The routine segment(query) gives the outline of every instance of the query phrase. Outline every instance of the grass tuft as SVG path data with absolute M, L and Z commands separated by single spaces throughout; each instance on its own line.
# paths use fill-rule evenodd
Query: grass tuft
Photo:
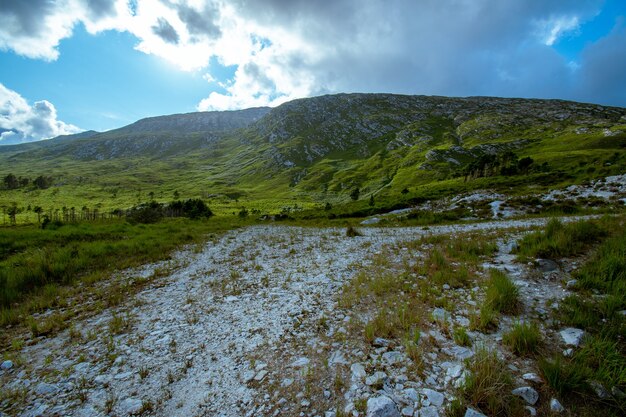
M 537 353 L 542 341 L 540 329 L 535 323 L 518 322 L 513 325 L 512 329 L 503 336 L 503 341 L 515 354 L 524 356 Z

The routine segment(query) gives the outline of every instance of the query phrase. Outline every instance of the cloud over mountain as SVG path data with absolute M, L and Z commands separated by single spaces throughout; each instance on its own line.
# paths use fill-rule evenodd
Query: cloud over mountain
M 45 100 L 37 101 L 31 106 L 26 100 L 17 93 L 0 84 L 0 144 L 5 145 L 22 143 L 45 139 L 61 135 L 77 133 L 83 129 L 58 120 L 56 110 L 53 104 Z
M 0 1 L 0 47 L 32 58 L 57 59 L 59 41 L 70 36 L 74 27 L 81 22 L 90 34 L 106 30 L 128 31 L 138 39 L 136 50 L 161 57 L 188 71 L 212 71 L 210 63 L 236 68 L 231 79 L 220 79 L 211 73 L 206 77 L 217 89 L 197 105 L 200 110 L 237 108 L 264 105 L 275 105 L 294 98 L 341 91 L 386 92 L 414 94 L 524 96 L 559 98 L 626 105 L 626 88 L 623 80 L 625 48 L 623 20 L 616 19 L 612 32 L 584 46 L 573 62 L 556 48 L 561 40 L 577 36 L 585 23 L 592 20 L 601 12 L 604 2 L 599 0 L 518 0 L 428 1 L 339 0 L 319 2 L 304 0 L 135 0 L 61 0 L 54 2 L 35 0 L 27 2 Z

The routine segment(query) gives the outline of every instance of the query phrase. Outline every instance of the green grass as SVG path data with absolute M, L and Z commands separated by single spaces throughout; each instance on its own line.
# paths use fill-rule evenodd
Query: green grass
M 103 278 L 114 271 L 143 264 L 148 262 L 167 258 L 170 252 L 185 244 L 202 242 L 210 234 L 224 231 L 245 223 L 235 217 L 193 221 L 185 219 L 170 219 L 151 225 L 132 225 L 123 221 L 102 221 L 67 224 L 55 229 L 42 229 L 32 226 L 22 226 L 0 229 L 0 326 L 18 322 L 20 316 L 43 310 L 64 302 L 61 294 L 64 289 L 78 282 L 90 283 Z
M 506 363 L 497 357 L 496 353 L 482 347 L 476 350 L 475 356 L 468 360 L 467 367 L 469 373 L 459 390 L 458 397 L 461 403 L 479 410 L 490 416 L 523 416 L 525 412 L 521 403 L 511 392 L 514 387 L 512 377 Z M 455 408 L 460 409 L 458 403 Z
M 563 326 L 571 326 L 583 329 L 587 334 L 582 346 L 575 350 L 572 358 L 562 358 L 560 352 L 555 352 L 552 358 L 539 361 L 540 368 L 548 384 L 556 393 L 570 401 L 582 415 L 595 415 L 620 416 L 626 414 L 626 402 L 618 396 L 611 395 L 603 399 L 599 399 L 588 382 L 593 381 L 599 383 L 609 392 L 615 387 L 623 392 L 626 390 L 626 346 L 623 341 L 626 336 L 626 318 L 619 312 L 626 309 L 626 275 L 624 267 L 626 260 L 626 233 L 623 217 L 610 217 L 598 222 L 607 235 L 580 269 L 575 272 L 574 276 L 578 281 L 575 288 L 576 292 L 562 301 L 555 315 Z
M 522 257 L 530 257 L 557 258 L 577 255 L 604 236 L 607 232 L 598 221 L 581 221 L 565 224 L 557 219 L 551 219 L 547 225 L 544 231 L 535 232 L 524 237 L 519 243 L 517 251 Z
M 486 290 L 486 297 L 484 303 L 496 312 L 507 314 L 517 314 L 522 306 L 519 300 L 519 290 L 515 285 L 508 277 L 505 273 L 497 269 L 491 269 L 489 272 L 490 277 L 487 283 Z
M 542 341 L 541 333 L 536 323 L 520 322 L 516 322 L 508 332 L 504 334 L 503 339 L 504 344 L 508 346 L 514 353 L 521 356 L 525 356 L 537 353 Z

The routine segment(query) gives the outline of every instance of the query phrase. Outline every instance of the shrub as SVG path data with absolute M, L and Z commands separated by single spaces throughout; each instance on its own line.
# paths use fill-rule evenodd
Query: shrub
M 362 236 L 362 233 L 351 225 L 349 225 L 346 230 L 346 236 L 349 237 L 353 237 Z

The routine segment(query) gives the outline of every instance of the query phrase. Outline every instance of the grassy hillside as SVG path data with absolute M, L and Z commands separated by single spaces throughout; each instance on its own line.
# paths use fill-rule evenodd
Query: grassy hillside
M 526 193 L 626 172 L 626 109 L 552 100 L 404 96 L 381 94 L 340 94 L 292 101 L 274 109 L 253 109 L 243 118 L 238 114 L 223 122 L 221 114 L 213 114 L 210 124 L 192 115 L 171 116 L 148 119 L 118 130 L 78 139 L 0 149 L 0 174 L 33 179 L 40 175 L 51 177 L 50 188 L 40 189 L 31 185 L 12 189 L 0 189 L 0 204 L 5 212 L 15 203 L 19 209 L 18 222 L 34 222 L 38 217 L 31 209 L 39 205 L 46 212 L 74 208 L 98 209 L 101 213 L 151 200 L 169 201 L 176 197 L 206 199 L 217 214 L 237 212 L 243 207 L 270 213 L 311 208 L 318 209 L 329 203 L 334 207 L 346 205 L 355 209 L 367 207 L 372 195 L 376 204 L 387 206 L 485 188 L 507 193 Z M 354 203 L 349 194 L 359 187 L 359 199 Z M 531 158 L 531 165 L 520 167 L 519 160 Z

